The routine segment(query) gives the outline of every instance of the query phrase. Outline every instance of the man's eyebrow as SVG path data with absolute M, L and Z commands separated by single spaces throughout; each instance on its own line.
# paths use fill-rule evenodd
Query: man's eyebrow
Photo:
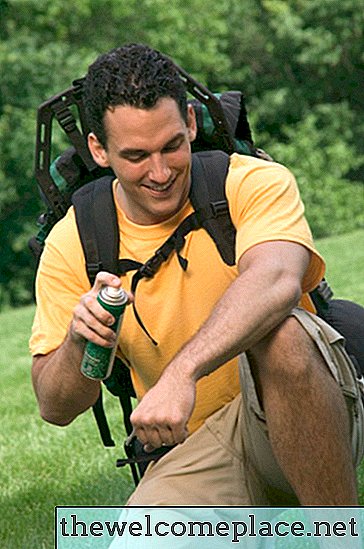
M 184 132 L 180 132 L 173 137 L 165 144 L 163 148 L 167 147 L 174 144 L 174 143 L 179 141 L 179 140 L 184 138 L 185 137 L 185 133 Z
M 123 148 L 118 152 L 118 156 L 124 158 L 126 158 L 132 156 L 136 156 L 145 154 L 149 154 L 149 151 L 147 150 L 135 148 Z M 162 150 L 169 147 L 185 137 L 185 133 L 183 132 L 179 132 L 179 133 L 172 137 L 168 142 L 163 145 Z
M 125 148 L 118 151 L 118 156 L 121 157 L 125 157 L 141 155 L 147 153 L 147 151 L 143 149 Z

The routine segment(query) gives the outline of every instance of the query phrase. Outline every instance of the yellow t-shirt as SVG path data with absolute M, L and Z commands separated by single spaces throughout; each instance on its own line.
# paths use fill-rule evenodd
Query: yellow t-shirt
M 162 371 L 177 352 L 196 332 L 210 314 L 215 304 L 238 274 L 236 266 L 230 267 L 224 264 L 211 238 L 204 229 L 188 233 L 181 255 L 188 260 L 187 270 L 183 271 L 174 252 L 152 279 L 142 279 L 138 284 L 135 301 L 137 310 L 147 330 L 159 345 L 154 345 L 136 321 L 131 306 L 126 309 L 119 341 L 118 354 L 130 366 L 134 386 L 139 399 L 157 381 Z M 318 284 L 324 273 L 324 263 L 313 247 L 311 234 L 305 219 L 295 180 L 291 173 L 281 165 L 249 157 L 234 154 L 231 159 L 226 189 L 232 220 L 237 230 L 236 249 L 237 260 L 249 247 L 270 240 L 287 240 L 300 243 L 312 251 L 311 262 L 303 283 L 303 291 L 308 292 Z M 31 354 L 45 354 L 57 348 L 63 341 L 75 307 L 81 297 L 90 287 L 85 269 L 83 253 L 77 230 L 73 207 L 53 229 L 46 242 L 37 277 L 37 307 L 30 343 Z M 185 217 L 193 211 L 189 201 L 180 212 L 166 222 L 156 225 L 144 226 L 133 223 L 117 208 L 120 237 L 120 258 L 129 258 L 143 263 L 153 255 Z M 236 358 L 198 382 L 196 405 L 188 427 L 192 433 L 206 418 L 232 400 L 240 392 Z M 122 286 L 129 291 L 133 270 L 122 277 Z M 302 304 L 309 307 L 309 300 L 304 297 Z

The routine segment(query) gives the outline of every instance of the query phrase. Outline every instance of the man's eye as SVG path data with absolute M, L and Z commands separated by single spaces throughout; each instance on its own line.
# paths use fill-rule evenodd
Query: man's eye
M 139 154 L 141 155 L 129 156 L 128 155 L 127 160 L 132 163 L 136 163 L 140 162 L 146 158 L 146 155 L 144 154 Z
M 169 153 L 167 152 L 172 152 L 177 150 L 181 147 L 182 143 L 182 141 L 179 141 L 175 143 L 169 145 L 164 148 L 164 152 Z

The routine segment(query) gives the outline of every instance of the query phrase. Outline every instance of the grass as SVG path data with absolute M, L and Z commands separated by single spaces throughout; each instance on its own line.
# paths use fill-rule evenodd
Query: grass
M 359 230 L 354 232 L 320 240 L 316 243 L 319 251 L 326 260 L 327 268 L 327 278 L 334 292 L 334 297 L 339 298 L 350 299 L 364 306 L 364 230 Z M 364 461 L 358 471 L 358 476 L 360 500 L 360 504 L 364 506 Z
M 334 291 L 335 297 L 350 299 L 364 306 L 364 230 L 359 230 L 354 232 L 320 240 L 316 243 L 318 249 L 325 259 L 327 264 L 327 278 Z
M 8 549 L 49 549 L 54 546 L 53 519 L 55 505 L 123 505 L 133 486 L 129 471 L 115 469 L 115 461 L 122 453 L 120 446 L 124 438 L 119 406 L 111 395 L 106 401 L 107 410 L 117 447 L 112 449 L 103 449 L 91 412 L 87 412 L 65 429 L 47 424 L 40 419 L 30 380 L 30 357 L 26 349 L 35 307 L 30 306 L 25 308 L 7 311 L 0 314 L 1 333 L 0 338 L 0 366 L 2 386 L 0 405 L 1 428 L 0 433 L 0 458 L 2 465 L 0 469 L 0 547 Z M 319 241 L 318 248 L 328 261 L 328 277 L 337 297 L 350 298 L 364 304 L 364 230 Z M 364 504 L 364 466 L 358 471 L 361 497 L 361 504 Z
M 8 549 L 49 549 L 54 546 L 53 523 L 55 505 L 122 505 L 133 488 L 128 469 L 116 469 L 115 462 L 122 454 L 120 446 L 125 438 L 118 404 L 112 396 L 105 401 L 114 437 L 118 444 L 117 448 L 107 449 L 103 447 L 91 412 L 85 413 L 66 429 L 47 424 L 40 419 L 30 380 L 30 357 L 27 350 L 27 343 L 35 307 L 29 307 L 0 313 L 1 333 L 0 343 L 1 353 L 0 363 L 2 378 L 2 389 L 0 403 L 1 428 L 0 433 L 0 460 L 2 464 L 0 471 L 0 547 Z

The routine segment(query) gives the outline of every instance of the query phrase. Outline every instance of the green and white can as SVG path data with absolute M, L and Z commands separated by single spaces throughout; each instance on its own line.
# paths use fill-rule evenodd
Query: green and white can
M 117 346 L 118 336 L 116 338 L 116 342 L 113 348 L 109 348 L 100 346 L 88 341 L 86 345 L 81 366 L 81 372 L 87 377 L 96 380 L 103 380 L 110 376 L 112 369 Z M 104 286 L 98 294 L 97 299 L 101 306 L 112 314 L 115 318 L 115 322 L 111 327 L 118 335 L 121 327 L 124 311 L 128 301 L 128 294 L 121 288 L 115 288 L 111 286 Z

